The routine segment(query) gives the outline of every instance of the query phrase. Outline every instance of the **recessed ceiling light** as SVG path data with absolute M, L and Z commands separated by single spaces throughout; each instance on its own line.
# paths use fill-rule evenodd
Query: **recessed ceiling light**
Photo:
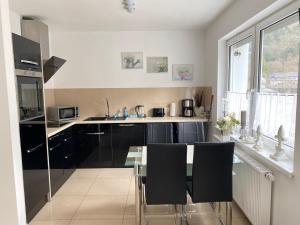
M 135 10 L 136 4 L 136 0 L 123 0 L 124 7 L 129 13 L 133 13 Z

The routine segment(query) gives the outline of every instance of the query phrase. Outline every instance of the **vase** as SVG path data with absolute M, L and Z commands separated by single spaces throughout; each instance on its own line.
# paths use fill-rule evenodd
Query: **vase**
M 227 142 L 230 141 L 230 136 L 231 132 L 227 131 L 221 131 L 221 138 L 223 142 Z

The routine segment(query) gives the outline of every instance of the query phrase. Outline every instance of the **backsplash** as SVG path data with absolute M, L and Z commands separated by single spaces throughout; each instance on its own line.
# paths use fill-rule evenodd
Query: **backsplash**
M 209 107 L 212 91 L 212 87 L 195 87 L 191 88 L 181 87 L 177 87 L 173 88 L 116 88 L 72 89 L 45 89 L 46 106 L 62 105 L 63 106 L 80 106 L 80 113 L 82 117 L 91 116 L 104 116 L 107 112 L 105 99 L 108 98 L 110 105 L 110 113 L 111 115 L 115 114 L 118 110 L 123 110 L 124 105 L 129 109 L 129 113 L 133 113 L 136 105 L 144 105 L 147 116 L 152 116 L 152 108 L 162 107 L 165 108 L 169 108 L 172 102 L 176 103 L 176 112 L 178 116 L 181 114 L 181 100 L 187 98 L 192 98 L 197 91 L 204 94 L 204 106 Z M 167 110 L 165 115 L 169 115 L 169 111 Z

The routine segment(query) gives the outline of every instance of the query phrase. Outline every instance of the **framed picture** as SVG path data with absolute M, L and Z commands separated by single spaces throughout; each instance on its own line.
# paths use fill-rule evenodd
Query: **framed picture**
M 122 61 L 122 68 L 125 69 L 143 69 L 143 53 L 141 52 L 123 52 L 121 53 Z
M 167 73 L 168 71 L 168 57 L 147 57 L 147 73 Z
M 189 81 L 193 80 L 193 64 L 173 64 L 173 69 L 172 67 L 173 73 L 172 71 L 173 76 L 173 80 L 178 81 Z

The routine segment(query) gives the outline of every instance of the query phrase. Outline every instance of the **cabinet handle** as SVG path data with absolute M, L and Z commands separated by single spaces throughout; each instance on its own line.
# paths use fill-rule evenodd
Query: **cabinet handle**
M 21 63 L 25 64 L 36 65 L 34 66 L 39 66 L 39 63 L 37 62 L 32 61 L 28 60 L 21 60 Z
M 49 138 L 50 141 L 56 138 L 61 136 L 63 134 L 58 134 Z
M 120 124 L 117 126 L 122 127 L 132 127 L 136 125 L 134 124 Z
M 97 132 L 93 133 L 86 133 L 86 135 L 104 135 L 106 133 L 102 132 Z
M 49 148 L 49 151 L 53 151 L 54 150 L 60 146 L 61 146 L 61 143 L 58 143 L 58 144 L 51 148 Z
M 33 148 L 27 150 L 25 151 L 29 154 L 34 152 L 43 146 L 43 143 L 42 143 L 37 146 Z
M 68 137 L 70 138 L 66 138 L 65 137 L 64 142 L 66 142 L 72 139 L 72 137 Z
M 64 157 L 65 159 L 69 159 L 70 155 L 71 156 L 73 155 L 72 154 L 68 155 Z

